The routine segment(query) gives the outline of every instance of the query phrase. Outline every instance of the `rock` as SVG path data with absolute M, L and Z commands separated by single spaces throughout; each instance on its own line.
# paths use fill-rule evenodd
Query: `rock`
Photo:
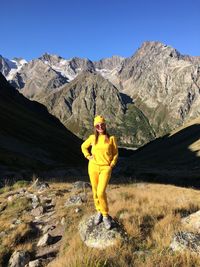
M 35 217 L 37 217 L 43 214 L 44 212 L 44 207 L 42 206 L 40 206 L 36 208 L 31 211 L 31 214 Z
M 80 189 L 91 188 L 91 187 L 90 183 L 82 181 L 75 181 L 77 182 L 73 183 L 73 188 L 76 189 Z
M 89 247 L 92 247 L 102 249 L 112 246 L 124 240 L 126 240 L 127 236 L 127 233 L 123 231 L 119 224 L 112 220 L 112 227 L 110 230 L 106 230 L 103 223 L 101 223 L 95 227 L 94 222 L 95 215 L 89 217 L 88 217 L 87 217 L 82 220 L 79 225 L 78 228 L 82 241 Z
M 38 247 L 43 247 L 51 244 L 51 243 L 53 239 L 53 237 L 48 233 L 45 234 L 45 235 L 40 238 L 37 244 Z
M 16 225 L 21 224 L 23 222 L 19 219 L 13 219 L 12 223 Z
M 31 185 L 31 188 L 33 188 L 37 190 L 39 191 L 37 192 L 41 192 L 47 189 L 48 187 L 49 189 L 49 184 L 45 182 L 40 182 L 38 178 L 37 178 L 35 182 Z
M 52 202 L 52 198 L 46 197 L 40 197 L 42 205 L 43 204 L 51 204 Z
M 77 213 L 81 211 L 81 209 L 80 208 L 76 208 L 75 211 Z
M 10 196 L 7 198 L 8 202 L 12 202 L 13 200 L 13 196 Z
M 52 230 L 55 229 L 56 226 L 54 225 L 46 225 L 42 230 L 43 234 L 46 234 L 47 232 Z
M 40 183 L 38 186 L 38 191 L 41 192 L 49 188 L 50 187 L 48 183 Z
M 200 211 L 196 211 L 198 212 L 193 213 L 190 215 L 182 219 L 181 221 L 183 225 L 184 226 L 190 228 L 190 230 L 196 230 L 194 231 L 200 233 Z
M 170 248 L 174 251 L 181 251 L 187 249 L 194 252 L 200 252 L 200 234 L 195 234 L 191 232 L 177 232 L 179 233 L 175 233 L 175 234 L 172 241 L 170 245 Z
M 23 195 L 27 192 L 26 191 L 23 187 L 21 190 L 20 188 L 19 194 Z
M 29 193 L 30 192 L 26 192 L 27 198 L 31 199 L 32 201 L 32 207 L 35 209 L 39 204 L 39 197 L 38 199 L 37 195 Z
M 8 266 L 11 267 L 24 267 L 30 260 L 30 256 L 28 252 L 24 251 L 15 251 L 12 255 L 9 261 Z
M 40 259 L 36 259 L 38 260 L 31 261 L 24 267 L 42 267 L 43 265 L 42 264 L 42 260 Z
M 32 200 L 32 204 L 33 208 L 36 208 L 39 204 L 39 197 L 38 199 L 37 195 L 33 195 Z
M 73 195 L 75 196 L 71 196 L 65 203 L 65 207 L 76 205 L 80 205 L 84 203 L 84 202 L 83 198 L 79 195 Z

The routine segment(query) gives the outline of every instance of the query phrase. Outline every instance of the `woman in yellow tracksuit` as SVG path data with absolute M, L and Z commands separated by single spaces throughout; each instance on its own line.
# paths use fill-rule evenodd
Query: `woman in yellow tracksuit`
M 111 218 L 108 214 L 108 206 L 106 194 L 106 188 L 108 183 L 111 176 L 112 169 L 116 164 L 118 157 L 118 150 L 116 138 L 113 136 L 111 136 L 107 133 L 106 128 L 105 120 L 103 116 L 96 116 L 94 120 L 94 134 L 90 135 L 88 139 L 82 144 L 81 148 L 84 155 L 89 161 L 88 166 L 88 171 L 92 187 L 94 202 L 97 213 L 94 220 L 95 225 L 97 225 L 103 220 L 106 229 L 111 229 Z M 89 152 L 88 148 L 92 146 L 91 153 Z

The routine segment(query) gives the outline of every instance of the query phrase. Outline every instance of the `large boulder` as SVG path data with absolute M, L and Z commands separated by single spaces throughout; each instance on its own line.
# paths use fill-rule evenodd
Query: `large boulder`
M 188 228 L 192 231 L 194 231 L 200 234 L 200 211 L 196 211 L 198 212 L 193 213 L 190 215 L 182 219 L 182 224 L 183 226 Z
M 78 227 L 81 239 L 88 247 L 91 247 L 100 249 L 104 249 L 111 246 L 115 245 L 124 240 L 127 238 L 127 233 L 123 231 L 122 227 L 116 222 L 112 219 L 112 227 L 110 230 L 106 230 L 103 223 L 100 223 L 98 226 L 94 225 L 94 215 L 93 215 L 89 217 L 85 217 L 79 224 L 79 227 Z
M 28 252 L 24 251 L 15 251 L 12 255 L 9 261 L 9 262 L 8 266 L 11 267 L 24 267 L 30 260 L 30 256 Z
M 190 250 L 190 251 L 198 253 L 200 252 L 200 234 L 196 234 L 191 232 L 180 231 L 182 232 L 175 233 L 175 234 L 172 241 L 170 245 L 170 248 L 174 251 Z

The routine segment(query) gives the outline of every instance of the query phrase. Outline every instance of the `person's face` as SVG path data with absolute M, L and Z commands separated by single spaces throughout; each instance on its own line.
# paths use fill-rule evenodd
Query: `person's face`
M 106 128 L 106 127 L 105 123 L 97 123 L 99 124 L 95 125 L 95 129 L 96 129 L 98 133 L 104 133 L 104 132 Z

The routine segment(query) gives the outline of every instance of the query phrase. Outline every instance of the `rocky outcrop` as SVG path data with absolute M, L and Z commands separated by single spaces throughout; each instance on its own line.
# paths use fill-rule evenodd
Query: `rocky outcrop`
M 8 63 L 5 58 L 0 55 L 0 72 L 5 76 L 7 76 L 11 69 Z
M 107 79 L 119 89 L 120 89 L 120 83 L 119 76 L 118 74 L 122 67 L 123 62 L 125 59 L 125 58 L 118 56 L 113 56 L 110 58 L 105 58 L 98 61 L 94 62 L 95 70 L 99 73 L 105 78 Z
M 198 212 L 193 213 L 190 215 L 182 219 L 182 224 L 185 228 L 186 227 L 192 231 L 194 231 L 200 234 L 200 211 L 196 211 Z
M 79 230 L 80 236 L 83 242 L 89 247 L 91 247 L 101 249 L 105 249 L 108 247 L 113 246 L 126 239 L 127 235 L 122 229 L 119 224 L 117 224 L 113 219 L 112 222 L 112 229 L 110 230 L 106 230 L 103 223 L 100 224 L 96 226 L 94 224 L 94 217 L 96 216 L 85 217 L 80 223 L 79 226 Z
M 191 232 L 179 232 L 175 234 L 172 243 L 170 244 L 170 248 L 174 251 L 178 251 L 189 250 L 193 252 L 195 252 L 199 254 L 200 250 L 200 234 L 196 234 Z
M 128 94 L 133 100 L 137 107 L 139 107 L 148 118 L 157 135 L 163 135 L 184 122 L 189 119 L 196 117 L 200 114 L 199 104 L 200 100 L 199 89 L 200 75 L 199 62 L 193 60 L 180 54 L 176 49 L 158 42 L 145 42 L 132 57 L 125 60 L 119 73 L 119 77 L 124 93 Z
M 174 234 L 170 247 L 173 251 L 178 251 L 189 250 L 191 251 L 199 254 L 200 250 L 200 211 L 196 211 L 198 212 L 193 213 L 186 217 L 182 218 L 181 223 L 184 230 L 176 233 Z
M 24 251 L 15 251 L 12 255 L 9 261 L 9 262 L 8 266 L 11 267 L 24 267 L 30 260 L 30 256 L 28 252 Z
M 71 59 L 68 59 L 68 60 L 56 55 L 51 55 L 47 53 L 46 53 L 39 58 L 39 59 L 44 63 L 51 67 L 54 70 L 58 72 L 63 76 L 65 77 L 70 81 L 72 81 L 77 75 L 83 71 L 95 71 L 95 69 L 93 63 L 93 62 L 88 59 L 75 57 Z
M 15 88 L 19 89 L 21 93 L 25 96 L 30 99 L 37 99 L 38 95 L 42 95 L 41 94 L 45 95 L 50 92 L 54 90 L 64 84 L 68 82 L 68 79 L 66 78 L 39 59 L 36 59 L 31 61 L 25 65 L 16 73 L 12 79 L 11 83 Z

